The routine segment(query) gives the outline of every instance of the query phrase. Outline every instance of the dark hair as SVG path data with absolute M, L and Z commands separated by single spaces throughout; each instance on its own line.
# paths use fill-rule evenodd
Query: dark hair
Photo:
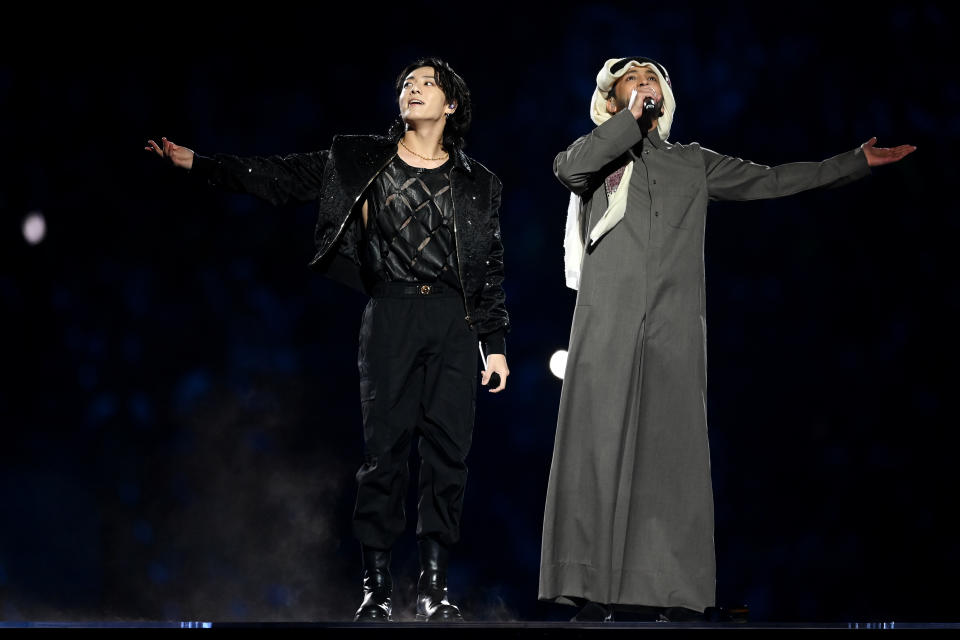
M 449 152 L 455 148 L 462 149 L 466 146 L 465 135 L 469 130 L 472 118 L 472 110 L 469 90 L 465 82 L 452 68 L 448 63 L 441 59 L 433 57 L 419 59 L 407 65 L 398 77 L 395 86 L 397 98 L 402 91 L 404 82 L 411 71 L 423 67 L 433 67 L 435 74 L 436 83 L 443 92 L 447 103 L 456 102 L 457 108 L 447 119 L 444 127 L 442 145 Z M 390 125 L 389 135 L 397 140 L 402 137 L 406 129 L 403 119 L 399 117 Z

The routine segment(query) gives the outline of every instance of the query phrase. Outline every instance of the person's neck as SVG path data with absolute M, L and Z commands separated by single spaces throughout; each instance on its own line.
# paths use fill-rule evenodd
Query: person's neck
M 432 126 L 421 126 L 416 129 L 408 128 L 401 139 L 402 144 L 398 145 L 398 152 L 403 160 L 413 166 L 430 168 L 442 165 L 449 157 L 447 151 L 443 149 L 441 142 L 442 138 L 443 126 L 436 127 Z

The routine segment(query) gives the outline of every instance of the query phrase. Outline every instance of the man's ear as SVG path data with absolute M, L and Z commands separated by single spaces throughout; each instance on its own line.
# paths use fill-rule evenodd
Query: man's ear
M 606 109 L 608 113 L 613 114 L 617 114 L 618 110 L 615 97 L 612 96 L 607 99 L 606 104 Z
M 448 111 L 448 113 L 452 114 L 456 109 L 458 105 L 457 101 L 455 100 L 454 100 L 447 103 L 446 107 Z

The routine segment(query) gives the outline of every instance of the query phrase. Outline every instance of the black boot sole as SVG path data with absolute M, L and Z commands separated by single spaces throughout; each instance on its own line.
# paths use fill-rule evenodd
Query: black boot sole
M 392 614 L 384 615 L 381 609 L 375 612 L 371 612 L 365 615 L 362 609 L 356 613 L 354 618 L 354 622 L 384 623 L 393 621 Z

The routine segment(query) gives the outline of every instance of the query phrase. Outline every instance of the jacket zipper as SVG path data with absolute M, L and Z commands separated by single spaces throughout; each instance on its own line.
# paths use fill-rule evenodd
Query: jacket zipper
M 386 167 L 397 155 L 395 151 L 372 176 L 361 190 L 349 208 L 347 216 L 345 217 L 333 239 L 325 250 L 319 255 L 311 262 L 315 263 L 323 259 L 336 243 L 342 233 L 344 228 L 360 198 L 369 186 Z
M 472 322 L 468 306 L 465 292 L 466 288 L 466 284 L 462 272 L 462 263 L 460 253 L 460 247 L 459 236 L 457 226 L 457 218 L 453 188 L 452 170 L 451 172 L 450 183 L 450 196 L 454 230 L 455 249 L 457 257 L 457 268 L 459 279 L 460 277 L 462 299 L 466 315 L 465 319 L 470 326 Z

